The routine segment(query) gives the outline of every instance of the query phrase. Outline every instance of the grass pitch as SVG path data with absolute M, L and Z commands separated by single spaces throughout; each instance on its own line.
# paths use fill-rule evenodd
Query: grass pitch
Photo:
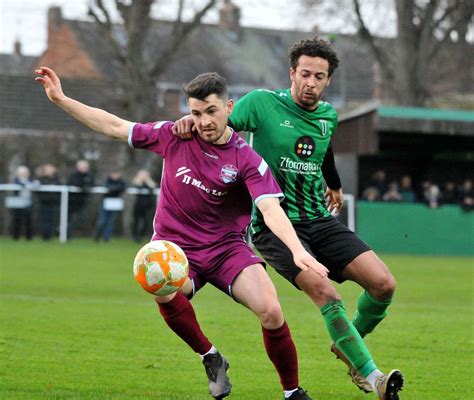
M 163 322 L 150 295 L 144 292 L 133 279 L 131 263 L 139 246 L 124 240 L 114 240 L 108 244 L 95 244 L 88 240 L 77 240 L 65 245 L 35 241 L 28 243 L 0 239 L 0 358 L 0 399 L 151 399 L 174 400 L 209 399 L 206 377 L 199 358 L 171 332 Z M 387 319 L 366 340 L 377 364 L 383 371 L 399 367 L 404 373 L 407 380 L 400 399 L 415 400 L 474 399 L 473 370 L 473 259 L 464 258 L 422 257 L 381 255 L 398 279 L 398 289 Z M 192 300 L 200 322 L 205 333 L 231 362 L 230 376 L 234 386 L 230 399 L 270 400 L 283 398 L 277 376 L 264 351 L 259 323 L 251 313 L 208 285 Z M 375 400 L 375 395 L 362 393 L 350 382 L 343 364 L 329 352 L 330 341 L 320 315 L 307 298 L 271 271 L 299 354 L 300 384 L 317 400 Z M 338 287 L 352 316 L 360 289 L 351 282 Z

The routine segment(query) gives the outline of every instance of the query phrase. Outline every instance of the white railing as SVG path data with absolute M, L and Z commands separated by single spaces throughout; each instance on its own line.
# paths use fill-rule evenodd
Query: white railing
M 33 192 L 53 192 L 60 193 L 60 212 L 59 235 L 59 240 L 63 243 L 67 241 L 68 213 L 69 193 L 82 193 L 80 192 L 103 194 L 108 192 L 108 188 L 100 186 L 93 187 L 86 191 L 84 191 L 79 187 L 64 185 L 40 185 L 33 183 L 27 189 Z M 24 186 L 17 184 L 0 184 L 0 191 L 19 191 L 25 188 Z M 125 193 L 136 195 L 137 194 L 148 194 L 149 192 L 147 189 L 127 188 Z M 152 190 L 155 195 L 159 195 L 160 188 Z
M 344 208 L 346 208 L 347 212 L 347 219 L 346 224 L 348 228 L 355 232 L 356 231 L 355 212 L 355 199 L 354 195 L 350 194 L 344 194 L 344 201 L 345 203 Z
M 61 194 L 60 199 L 60 212 L 59 235 L 59 240 L 63 243 L 67 241 L 68 213 L 69 193 L 78 193 L 83 192 L 79 187 L 63 185 L 40 185 L 32 183 L 28 189 L 34 192 L 56 192 Z M 345 203 L 345 207 L 347 214 L 347 221 L 343 221 L 350 230 L 355 231 L 355 197 L 351 194 L 344 194 Z M 24 186 L 16 184 L 0 184 L 0 192 L 17 191 L 24 189 Z M 86 191 L 86 193 L 92 193 L 103 194 L 108 192 L 107 187 L 97 186 L 98 187 L 93 187 Z M 135 195 L 138 194 L 146 194 L 150 193 L 147 189 L 127 188 L 126 193 Z M 158 196 L 160 189 L 153 189 L 153 193 Z

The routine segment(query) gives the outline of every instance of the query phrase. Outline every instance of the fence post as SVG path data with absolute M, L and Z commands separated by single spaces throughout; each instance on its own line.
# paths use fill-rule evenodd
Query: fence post
M 60 215 L 59 238 L 60 242 L 63 243 L 67 242 L 68 218 L 68 206 L 69 190 L 68 186 L 62 186 L 61 189 Z

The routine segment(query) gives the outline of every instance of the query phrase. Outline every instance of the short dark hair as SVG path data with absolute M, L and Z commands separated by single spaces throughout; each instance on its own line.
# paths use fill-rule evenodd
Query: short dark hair
M 309 39 L 305 39 L 293 44 L 290 48 L 288 53 L 290 65 L 291 68 L 296 69 L 298 65 L 299 58 L 303 55 L 314 57 L 319 57 L 327 60 L 329 64 L 328 74 L 331 76 L 338 66 L 340 61 L 336 52 L 330 42 L 329 42 L 316 36 Z
M 200 100 L 204 100 L 208 96 L 212 94 L 216 94 L 220 99 L 227 100 L 228 94 L 227 82 L 225 78 L 215 72 L 209 72 L 201 74 L 196 77 L 183 87 L 183 90 L 188 99 L 193 98 Z

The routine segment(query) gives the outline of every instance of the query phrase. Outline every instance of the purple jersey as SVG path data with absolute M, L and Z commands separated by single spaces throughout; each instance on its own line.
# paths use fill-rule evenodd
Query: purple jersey
M 241 138 L 234 131 L 228 143 L 221 145 L 208 144 L 196 135 L 190 140 L 181 140 L 172 134 L 172 122 L 164 121 L 144 124 L 133 124 L 128 142 L 131 147 L 146 149 L 165 157 L 159 201 L 155 215 L 153 240 L 162 239 L 173 241 L 185 250 L 195 250 L 204 249 L 215 243 L 229 244 L 237 240 L 243 241 L 246 230 L 250 222 L 252 207 L 252 199 L 256 202 L 265 197 L 283 197 L 282 192 L 273 177 L 265 161 Z

